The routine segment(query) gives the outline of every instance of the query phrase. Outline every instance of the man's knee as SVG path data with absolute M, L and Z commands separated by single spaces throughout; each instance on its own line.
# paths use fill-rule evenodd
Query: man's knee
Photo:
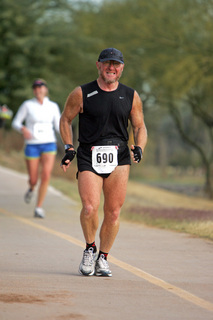
M 90 203 L 85 204 L 83 205 L 83 209 L 82 212 L 86 219 L 87 217 L 88 219 L 96 215 L 98 211 L 98 207 L 100 206 Z
M 114 225 L 118 223 L 119 221 L 120 213 L 121 209 L 120 207 L 118 208 L 112 209 L 108 211 L 105 211 L 105 217 L 108 221 L 110 224 Z

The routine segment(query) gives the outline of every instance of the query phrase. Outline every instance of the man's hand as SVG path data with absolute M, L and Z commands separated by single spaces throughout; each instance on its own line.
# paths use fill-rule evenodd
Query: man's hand
M 131 148 L 132 154 L 132 158 L 135 163 L 139 163 L 141 160 L 143 156 L 141 147 L 140 146 L 136 146 L 132 145 Z
M 64 172 L 66 172 L 66 171 L 69 167 L 71 163 L 72 160 L 74 159 L 76 152 L 75 150 L 68 150 L 62 160 L 60 165 Z

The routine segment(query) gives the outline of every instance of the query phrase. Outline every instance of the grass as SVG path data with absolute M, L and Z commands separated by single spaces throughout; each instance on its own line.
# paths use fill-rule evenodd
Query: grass
M 191 197 L 150 186 L 131 180 L 129 180 L 127 191 L 126 200 L 122 209 L 121 216 L 121 220 L 144 224 L 149 226 L 172 230 L 178 232 L 184 232 L 197 237 L 213 240 L 213 202 L 204 198 Z M 73 199 L 78 203 L 80 209 L 80 198 L 78 192 L 77 184 L 76 180 L 69 180 L 62 178 L 53 177 L 50 182 L 54 187 Z M 100 208 L 103 208 L 103 198 L 102 196 Z M 100 209 L 100 214 L 103 214 L 102 209 Z
M 132 177 L 129 181 L 127 191 L 126 200 L 121 213 L 121 220 L 144 224 L 149 226 L 173 230 L 179 232 L 184 232 L 197 237 L 213 240 L 213 201 L 197 196 L 195 197 L 175 192 L 170 191 L 154 186 L 157 180 L 157 185 L 162 185 L 169 180 L 173 185 L 181 183 L 181 174 L 169 171 L 166 178 L 159 173 L 161 171 L 157 168 L 150 168 L 143 164 L 137 167 L 141 171 L 137 173 L 136 165 L 131 167 Z M 76 162 L 74 162 L 66 174 L 62 172 L 59 166 L 61 156 L 60 154 L 55 164 L 51 181 L 51 185 L 72 199 L 79 203 L 79 210 L 81 206 L 80 199 L 78 192 L 77 182 L 75 178 L 76 169 Z M 25 173 L 26 171 L 22 148 L 17 151 L 13 148 L 7 146 L 11 144 L 7 141 L 8 136 L 3 137 L 4 144 L 1 143 L 0 154 L 0 165 Z M 193 175 L 189 172 L 182 175 L 183 184 L 190 185 L 196 184 L 201 186 L 201 177 L 197 174 L 193 179 Z M 16 136 L 13 141 L 15 147 L 20 142 L 20 138 Z M 102 196 L 100 208 L 103 208 L 103 198 Z M 103 214 L 102 209 L 100 209 L 100 214 Z M 144 180 L 146 184 L 142 183 Z

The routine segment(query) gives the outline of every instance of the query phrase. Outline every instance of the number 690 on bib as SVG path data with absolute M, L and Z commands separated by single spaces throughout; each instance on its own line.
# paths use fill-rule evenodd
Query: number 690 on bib
M 96 146 L 92 147 L 92 166 L 94 170 L 98 173 L 110 173 L 115 169 L 118 164 L 118 147 L 116 146 Z

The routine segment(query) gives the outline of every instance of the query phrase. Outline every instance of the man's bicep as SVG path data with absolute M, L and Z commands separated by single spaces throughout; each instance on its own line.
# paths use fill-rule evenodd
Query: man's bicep
M 137 92 L 135 90 L 133 100 L 132 109 L 130 113 L 130 120 L 133 127 L 137 127 L 141 125 L 142 124 L 144 120 L 143 119 L 143 107 L 142 102 Z
M 71 121 L 81 112 L 82 112 L 83 104 L 83 99 L 81 87 L 77 87 L 70 93 L 65 104 L 64 110 L 63 113 L 63 117 L 67 118 L 70 122 Z

